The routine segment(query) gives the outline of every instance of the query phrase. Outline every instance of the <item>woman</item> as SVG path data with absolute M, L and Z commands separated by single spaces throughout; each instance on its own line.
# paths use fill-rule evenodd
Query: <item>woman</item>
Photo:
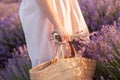
M 86 39 L 88 39 L 88 37 L 89 33 L 85 22 L 78 4 L 77 0 L 22 0 L 22 1 L 20 9 L 20 17 L 23 28 L 25 35 L 29 55 L 32 62 L 32 66 L 34 67 L 43 62 L 52 59 L 54 55 L 54 49 L 55 47 L 51 42 L 49 38 L 49 37 L 53 31 L 53 28 L 59 34 L 63 42 L 64 41 L 69 41 L 70 39 L 69 35 L 71 35 L 79 31 L 81 34 L 82 35 L 86 35 L 87 33 Z

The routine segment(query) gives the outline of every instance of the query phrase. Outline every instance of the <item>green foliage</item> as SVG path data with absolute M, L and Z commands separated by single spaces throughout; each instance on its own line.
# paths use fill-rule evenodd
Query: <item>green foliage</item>
M 97 60 L 97 65 L 95 74 L 94 79 L 95 80 L 120 80 L 120 75 L 119 77 L 120 73 L 120 26 L 114 25 L 105 25 L 107 26 L 103 26 L 101 30 L 97 32 L 94 36 L 91 36 L 91 40 L 92 39 L 88 45 L 86 49 L 86 53 L 89 57 L 90 58 Z

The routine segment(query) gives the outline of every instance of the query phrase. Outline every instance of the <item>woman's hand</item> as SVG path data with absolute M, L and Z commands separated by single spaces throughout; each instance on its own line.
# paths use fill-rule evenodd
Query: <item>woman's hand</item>
M 55 27 L 54 27 L 56 31 L 58 34 L 59 35 L 60 35 L 62 42 L 67 41 L 71 40 L 70 39 L 70 38 L 67 32 L 62 25 L 62 23 L 57 13 L 56 12 L 51 0 L 37 0 L 39 6 L 41 7 L 43 8 L 41 8 L 43 12 L 48 18 Z
M 55 29 L 59 36 L 60 36 L 61 40 L 61 42 L 66 42 L 70 41 L 70 36 L 64 28 L 63 26 L 59 26 L 61 27 L 56 27 Z

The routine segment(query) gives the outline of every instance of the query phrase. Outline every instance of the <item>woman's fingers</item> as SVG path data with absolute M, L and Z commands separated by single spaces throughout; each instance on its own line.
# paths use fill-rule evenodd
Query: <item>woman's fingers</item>
M 71 40 L 70 37 L 71 36 L 66 35 L 68 36 L 61 36 L 62 42 L 67 42 Z
M 66 32 L 58 33 L 54 32 L 56 33 L 51 34 L 53 35 L 49 37 L 51 37 L 50 40 L 53 40 L 57 42 L 68 42 L 72 39 L 70 37 Z

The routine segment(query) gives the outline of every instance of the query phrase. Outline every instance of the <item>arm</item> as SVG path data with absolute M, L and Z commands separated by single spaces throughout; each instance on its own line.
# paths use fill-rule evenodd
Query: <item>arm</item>
M 51 0 L 37 0 L 37 1 L 40 7 L 41 6 L 42 7 L 42 11 L 46 14 L 48 18 L 52 23 L 55 27 L 54 27 L 58 33 L 61 37 L 64 36 L 68 35 L 63 26 L 59 18 L 59 17 L 55 11 L 53 6 Z M 63 40 L 63 39 L 62 38 L 62 40 Z

